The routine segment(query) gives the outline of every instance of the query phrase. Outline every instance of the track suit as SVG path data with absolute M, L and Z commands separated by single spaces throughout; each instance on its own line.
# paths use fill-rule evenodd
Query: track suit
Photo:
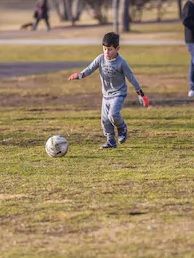
M 126 128 L 126 125 L 123 118 L 120 113 L 124 103 L 124 101 L 127 95 L 127 86 L 125 76 L 134 87 L 136 91 L 142 90 L 131 69 L 125 60 L 119 55 L 115 59 L 109 60 L 104 57 L 104 54 L 100 54 L 90 65 L 81 72 L 81 77 L 83 78 L 90 75 L 97 69 L 99 69 L 100 76 L 102 87 L 102 96 L 103 94 L 101 113 L 101 123 L 105 137 L 106 136 L 108 140 L 114 138 L 115 134 L 114 127 L 118 130 L 122 130 Z

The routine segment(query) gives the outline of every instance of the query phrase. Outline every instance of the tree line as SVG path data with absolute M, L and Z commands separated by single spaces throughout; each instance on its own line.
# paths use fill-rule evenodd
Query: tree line
M 130 31 L 130 26 L 131 22 L 137 21 L 141 22 L 142 16 L 145 9 L 149 9 L 150 10 L 155 8 L 157 11 L 157 15 L 156 20 L 161 22 L 163 14 L 166 8 L 174 2 L 178 3 L 177 4 L 178 9 L 177 17 L 181 17 L 182 4 L 184 0 L 52 0 L 54 6 L 61 21 L 70 21 L 74 25 L 78 21 L 79 21 L 83 11 L 88 9 L 92 15 L 93 18 L 97 20 L 99 24 L 106 24 L 108 21 L 108 17 L 107 13 L 110 8 L 112 9 L 112 19 L 114 26 L 114 30 L 118 31 L 120 25 L 120 30 L 125 31 Z

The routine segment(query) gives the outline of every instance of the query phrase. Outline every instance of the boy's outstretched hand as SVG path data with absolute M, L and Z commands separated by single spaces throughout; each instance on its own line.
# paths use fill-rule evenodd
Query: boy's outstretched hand
M 148 107 L 150 103 L 149 98 L 148 97 L 144 95 L 145 96 L 138 95 L 139 103 L 145 107 Z
M 72 74 L 68 77 L 68 80 L 74 80 L 79 79 L 79 76 L 80 74 L 76 72 Z

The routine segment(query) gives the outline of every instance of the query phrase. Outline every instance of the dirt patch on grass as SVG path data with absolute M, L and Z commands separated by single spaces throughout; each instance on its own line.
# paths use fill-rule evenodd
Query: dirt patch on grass
M 25 96 L 21 96 L 13 94 L 11 94 L 7 96 L 0 96 L 0 106 L 5 107 L 36 107 L 53 106 L 57 107 L 58 106 L 64 106 L 65 109 L 72 109 L 70 110 L 77 109 L 94 109 L 99 106 L 100 106 L 101 100 L 100 96 L 96 96 L 96 94 L 78 94 L 74 95 L 60 96 L 59 97 L 44 95 L 46 96 L 31 96 L 33 95 Z
M 0 107 L 9 107 L 42 108 L 50 106 L 57 108 L 61 106 L 67 110 L 83 110 L 96 109 L 101 106 L 101 99 L 100 80 L 97 84 L 95 77 L 93 77 L 97 86 L 88 89 L 87 88 L 83 81 L 72 84 L 66 82 L 69 72 L 64 74 L 60 73 L 51 75 L 30 76 L 16 77 L 12 79 L 5 79 L 0 82 Z M 148 74 L 140 74 L 138 77 L 139 81 L 143 82 L 143 88 L 145 92 L 150 98 L 152 106 L 161 106 L 190 105 L 194 105 L 194 99 L 187 97 L 187 79 L 185 75 L 169 74 L 156 74 L 152 75 Z M 129 91 L 130 93 L 125 102 L 125 106 L 138 106 L 137 96 L 129 84 Z M 31 65 L 29 64 L 26 69 L 30 72 L 34 73 L 34 69 L 38 69 L 38 72 L 41 72 L 41 66 L 34 67 L 37 65 L 35 63 Z M 63 69 L 63 63 L 59 62 L 59 67 L 55 68 L 55 63 L 53 63 L 53 68 L 51 63 L 45 65 L 45 69 Z M 22 72 L 24 65 L 22 65 L 21 69 L 16 70 L 16 72 Z M 80 65 L 76 63 L 70 63 L 69 66 Z M 12 69 L 6 76 L 11 75 Z
M 27 197 L 26 195 L 22 194 L 0 194 L 0 201 L 4 200 L 19 199 Z

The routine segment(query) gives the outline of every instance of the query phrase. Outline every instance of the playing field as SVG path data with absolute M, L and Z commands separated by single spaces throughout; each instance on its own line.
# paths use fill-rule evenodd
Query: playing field
M 152 107 L 145 109 L 139 107 L 134 90 L 129 86 L 130 93 L 123 111 L 129 130 L 129 138 L 126 143 L 113 150 L 100 150 L 99 146 L 105 141 L 100 126 L 100 113 L 101 97 L 98 73 L 84 80 L 71 82 L 67 81 L 67 76 L 73 71 L 64 71 L 46 75 L 1 79 L 0 84 L 0 227 L 0 250 L 2 258 L 21 257 L 70 258 L 93 257 L 103 258 L 172 257 L 189 258 L 194 257 L 194 153 L 194 125 L 193 102 L 187 98 L 187 74 L 188 58 L 184 46 L 162 47 L 126 47 L 121 48 L 121 54 L 126 57 L 142 84 L 145 91 L 151 98 Z M 3 47 L 0 55 L 2 61 L 30 60 L 35 61 L 60 61 L 63 55 L 65 60 L 89 61 L 102 50 L 98 47 L 50 47 L 46 48 L 36 47 L 9 47 Z M 68 140 L 70 144 L 69 152 L 65 157 L 57 159 L 49 158 L 45 152 L 44 145 L 48 137 L 55 134 L 63 134 Z
M 129 92 L 123 112 L 129 131 L 129 137 L 126 143 L 113 150 L 100 150 L 100 145 L 105 141 L 100 124 L 101 91 L 98 73 L 80 81 L 67 81 L 67 77 L 73 72 L 83 68 L 27 76 L 0 78 L 0 257 L 5 258 L 154 258 L 194 258 L 194 100 L 187 98 L 187 78 L 189 59 L 185 46 L 181 45 L 171 46 L 158 46 L 121 46 L 120 52 L 127 60 L 133 69 L 144 90 L 151 100 L 151 107 L 147 109 L 140 107 L 134 90 L 129 84 Z M 112 29 L 112 25 L 100 26 L 85 26 L 86 21 L 81 21 L 79 25 L 72 28 L 68 26 L 58 28 L 59 23 L 55 16 L 51 16 L 52 29 L 48 34 L 42 24 L 37 32 L 19 30 L 20 26 L 32 17 L 32 1 L 27 8 L 16 8 L 21 1 L 4 1 L 0 27 L 1 31 L 0 38 L 13 39 L 30 38 L 34 39 L 73 38 L 101 38 L 104 33 Z M 101 52 L 101 46 L 34 46 L 0 45 L 0 62 L 7 62 L 89 62 Z M 180 23 L 172 21 L 158 24 L 151 23 L 133 24 L 131 33 L 122 34 L 122 39 L 127 40 L 162 39 L 169 40 L 183 40 L 183 29 Z M 45 151 L 44 146 L 48 137 L 56 134 L 62 134 L 68 139 L 70 146 L 67 155 L 61 158 L 49 158 Z M 10 67 L 10 74 L 14 74 L 14 63 Z

